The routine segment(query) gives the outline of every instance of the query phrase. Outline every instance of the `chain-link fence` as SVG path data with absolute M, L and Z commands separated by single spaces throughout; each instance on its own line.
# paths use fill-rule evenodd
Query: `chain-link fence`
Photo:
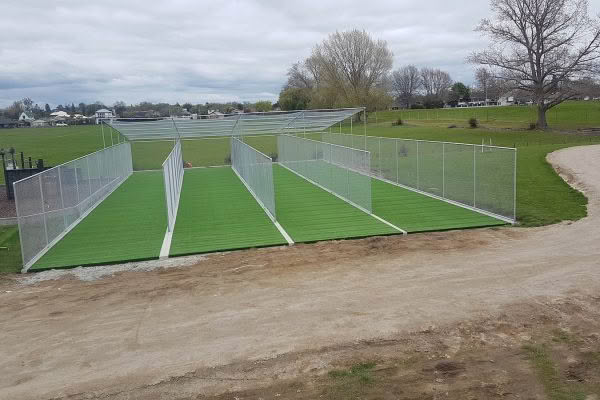
M 26 270 L 86 216 L 127 178 L 132 174 L 131 149 L 129 143 L 123 143 L 99 151 L 55 167 L 14 183 L 15 197 L 24 269 Z
M 169 232 L 173 232 L 176 220 L 184 173 L 182 153 L 181 141 L 177 140 L 176 144 L 171 152 L 162 165 L 164 183 L 166 199 L 168 227 Z
M 370 213 L 372 212 L 371 179 L 368 175 L 371 168 L 371 160 L 369 152 L 339 145 L 287 135 L 282 135 L 277 138 L 279 163 L 291 170 L 351 203 L 362 208 Z
M 371 156 L 369 175 L 472 208 L 493 214 L 511 222 L 516 221 L 516 149 L 492 146 L 393 138 L 389 138 L 331 133 L 322 133 L 322 142 L 336 144 L 369 151 Z
M 272 159 L 249 145 L 234 137 L 231 137 L 231 161 L 232 167 L 259 203 L 270 213 L 273 220 L 276 220 L 275 196 L 272 165 Z

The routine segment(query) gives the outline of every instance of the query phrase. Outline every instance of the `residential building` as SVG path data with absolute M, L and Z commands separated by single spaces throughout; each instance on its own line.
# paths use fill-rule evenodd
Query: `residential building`
M 105 109 L 101 109 L 95 112 L 95 114 L 96 124 L 107 123 L 111 123 L 116 117 L 113 111 L 112 111 Z
M 21 122 L 27 122 L 29 123 L 35 120 L 35 119 L 30 112 L 25 111 L 21 113 L 18 119 Z
M 31 122 L 31 126 L 34 127 L 44 127 L 49 126 L 49 125 L 48 121 L 42 119 L 38 119 Z

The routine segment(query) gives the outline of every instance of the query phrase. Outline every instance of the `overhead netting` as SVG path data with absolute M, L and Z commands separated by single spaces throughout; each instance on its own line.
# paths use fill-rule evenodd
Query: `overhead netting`
M 348 109 L 291 111 L 259 113 L 248 113 L 228 115 L 219 115 L 218 117 L 202 119 L 164 119 L 153 121 L 130 120 L 126 121 L 115 121 L 108 124 L 131 141 L 142 140 L 173 140 L 178 138 L 187 139 L 222 136 L 289 134 L 311 132 L 319 132 L 339 123 L 356 114 L 362 112 L 363 108 L 352 108 Z

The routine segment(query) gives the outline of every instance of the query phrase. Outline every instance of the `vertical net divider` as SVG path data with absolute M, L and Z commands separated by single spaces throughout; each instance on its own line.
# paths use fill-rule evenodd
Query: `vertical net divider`
M 54 167 L 13 183 L 23 262 L 23 273 L 27 272 L 34 264 L 88 215 L 132 174 L 131 146 L 128 141 L 124 143 L 103 149 L 93 153 Z M 103 166 L 114 164 L 124 165 L 128 168 L 117 168 L 122 172 L 106 179 L 101 179 L 97 187 L 92 192 L 89 164 L 90 157 L 96 157 Z M 117 160 L 112 157 L 113 151 L 118 148 L 127 150 L 120 152 L 125 156 Z M 84 176 L 91 188 L 84 193 L 79 190 L 84 184 Z M 80 178 L 79 173 L 82 168 L 86 168 L 88 172 Z M 65 201 L 67 192 L 72 192 L 69 196 L 70 202 Z M 69 172 L 67 178 L 63 172 Z M 84 163 L 87 167 L 81 167 Z
M 378 145 L 368 147 L 372 154 L 372 160 L 379 160 L 368 172 L 371 177 L 486 215 L 499 219 L 512 224 L 516 224 L 516 178 L 517 152 L 516 148 L 486 145 L 444 142 L 396 138 L 395 151 L 396 180 L 382 172 L 383 149 L 380 142 L 385 138 L 364 136 L 365 144 L 368 140 L 379 141 Z M 322 141 L 332 144 L 345 143 L 344 138 L 348 137 L 351 148 L 358 148 L 352 138 L 363 140 L 363 136 L 323 132 Z M 406 145 L 415 146 L 414 181 L 407 178 L 406 172 L 410 171 L 409 159 L 413 153 Z M 432 185 L 432 180 L 441 186 Z M 402 140 L 402 149 L 398 147 Z M 401 171 L 404 176 L 401 180 Z
M 277 220 L 275 197 L 275 190 L 273 178 L 273 162 L 271 158 L 236 137 L 231 136 L 231 167 L 242 183 L 251 194 L 288 243 L 291 245 L 294 241 Z M 278 147 L 278 152 L 280 155 L 286 150 Z

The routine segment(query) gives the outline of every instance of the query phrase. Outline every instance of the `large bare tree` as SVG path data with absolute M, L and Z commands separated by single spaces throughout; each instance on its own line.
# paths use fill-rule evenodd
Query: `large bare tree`
M 311 58 L 320 74 L 321 84 L 330 88 L 336 88 L 345 103 L 357 105 L 367 103 L 372 95 L 373 90 L 381 89 L 387 75 L 391 71 L 393 60 L 393 53 L 388 49 L 386 41 L 380 40 L 374 40 L 366 31 L 356 30 L 341 32 L 335 32 L 320 44 L 315 46 Z
M 585 75 L 595 74 L 599 71 L 597 62 L 600 57 L 600 25 L 598 19 L 593 19 L 588 16 L 587 0 L 491 0 L 491 7 L 494 14 L 494 19 L 483 19 L 476 29 L 490 38 L 491 44 L 487 50 L 473 53 L 469 58 L 470 62 L 490 67 L 495 71 L 495 76 L 507 83 L 511 87 L 531 94 L 537 106 L 538 112 L 537 127 L 543 129 L 547 128 L 546 113 L 549 109 L 579 94 L 577 81 Z
M 453 83 L 452 79 L 448 73 L 439 69 L 427 68 L 428 67 L 421 69 L 421 75 L 423 88 L 427 96 L 436 98 L 438 100 L 445 101 L 449 91 Z
M 391 84 L 392 89 L 396 97 L 409 109 L 414 97 L 420 89 L 422 85 L 422 79 L 418 68 L 413 65 L 408 65 L 397 70 L 392 73 Z

